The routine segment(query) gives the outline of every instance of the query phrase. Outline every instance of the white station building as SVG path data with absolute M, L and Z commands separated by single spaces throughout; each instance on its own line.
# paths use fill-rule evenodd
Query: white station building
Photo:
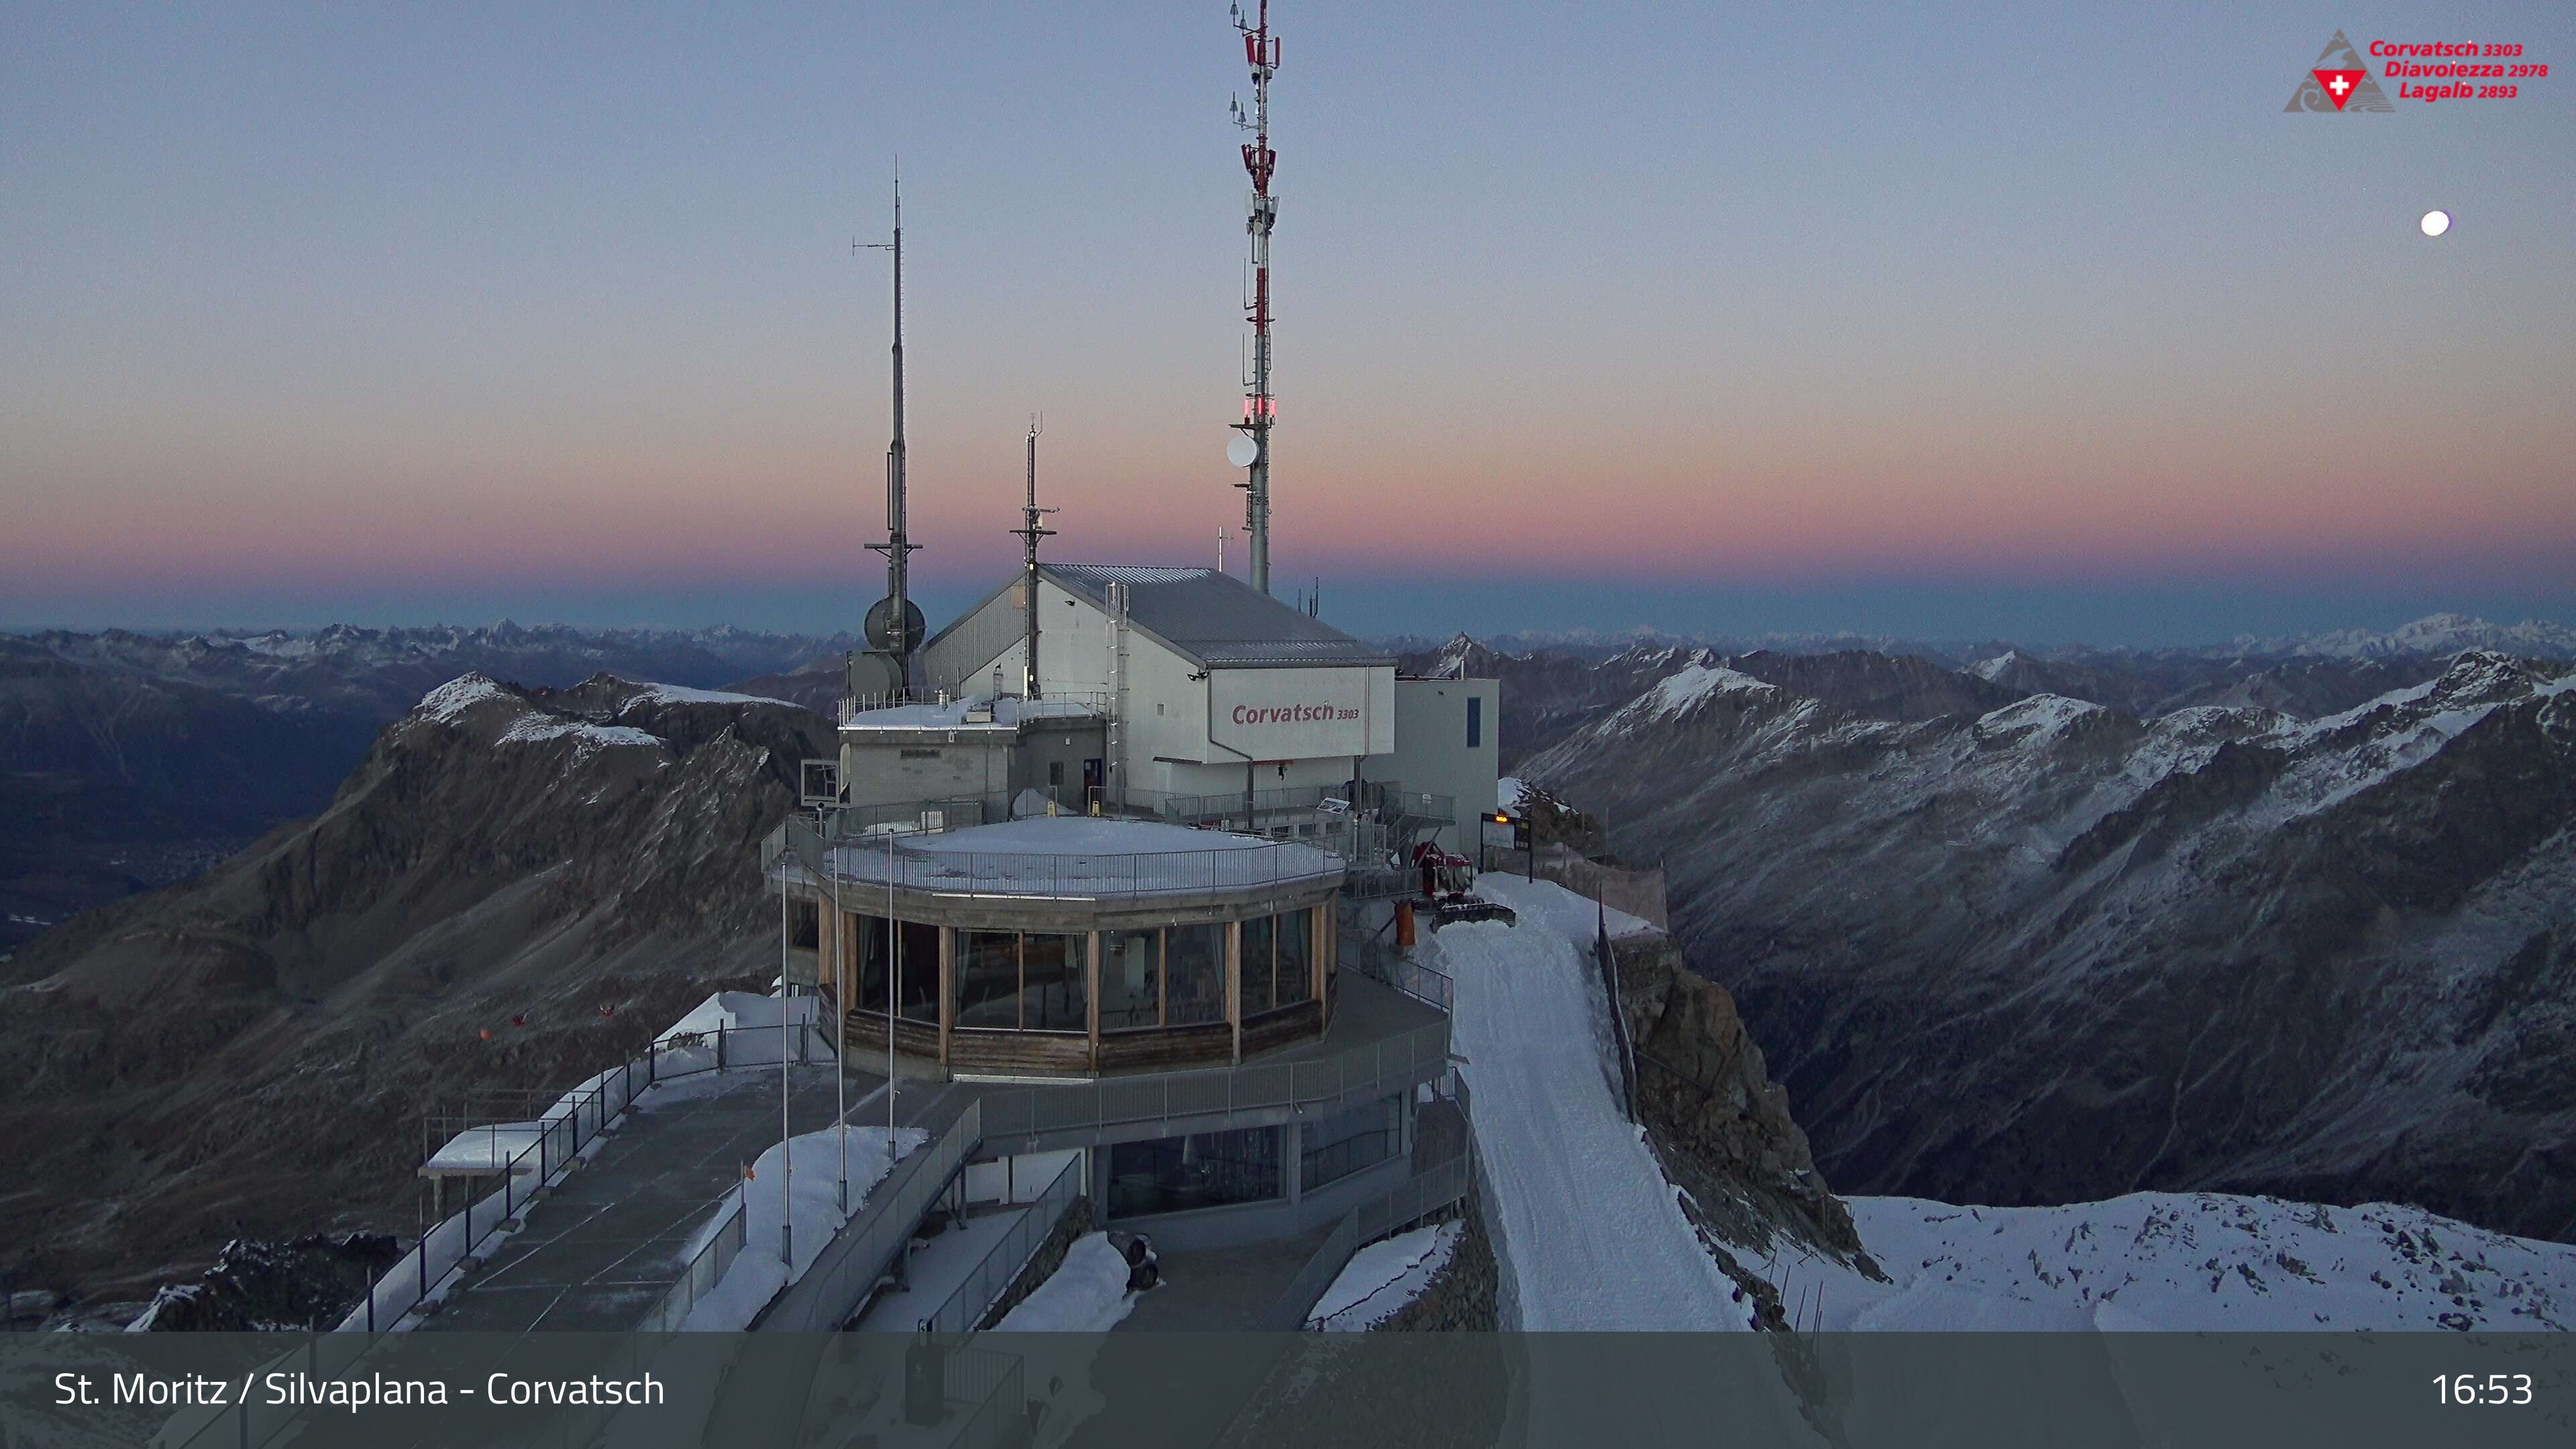
M 921 801 L 952 795 L 1010 799 L 1014 815 L 1045 806 L 1068 812 L 1163 810 L 1169 819 L 1216 820 L 1261 834 L 1298 835 L 1297 822 L 1393 786 L 1427 832 L 1455 848 L 1472 848 L 1478 819 L 1496 805 L 1496 681 L 1399 679 L 1393 657 L 1216 569 L 1038 564 L 1037 675 L 1030 681 L 1025 573 L 1014 577 L 927 642 L 919 658 L 927 702 L 868 709 L 860 700 L 843 715 L 840 778 L 856 790 Z

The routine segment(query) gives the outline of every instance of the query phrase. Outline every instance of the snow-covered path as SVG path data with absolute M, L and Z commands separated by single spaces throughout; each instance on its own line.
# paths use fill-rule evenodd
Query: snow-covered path
M 1488 1221 L 1497 1227 L 1496 1257 L 1524 1330 L 1749 1330 L 1751 1313 L 1700 1241 L 1639 1128 L 1623 1119 L 1612 1080 L 1608 1011 L 1587 951 L 1598 921 L 1593 904 L 1549 883 L 1486 875 L 1477 890 L 1514 908 L 1520 923 L 1446 926 L 1433 939 L 1457 986 L 1452 1038 L 1470 1088 L 1473 1134 L 1491 1192 Z M 1816 1444 L 1766 1352 L 1694 1353 L 1691 1340 L 1555 1337 L 1528 1351 L 1517 1370 L 1506 1435 L 1531 1444 L 1707 1443 L 1716 1424 L 1748 1443 Z
M 1475 1138 L 1496 1197 L 1524 1330 L 1701 1330 L 1750 1328 L 1750 1314 L 1703 1245 L 1638 1128 L 1623 1119 L 1610 1075 L 1608 1011 L 1589 960 L 1558 926 L 1572 895 L 1552 885 L 1487 875 L 1478 891 L 1515 908 L 1523 923 L 1445 926 L 1434 938 L 1457 984 L 1453 1035 L 1471 1091 Z M 1587 900 L 1578 912 L 1588 929 L 1593 908 Z

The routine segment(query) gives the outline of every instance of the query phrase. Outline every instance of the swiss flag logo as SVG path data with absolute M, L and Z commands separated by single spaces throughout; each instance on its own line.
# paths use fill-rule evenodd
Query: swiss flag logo
M 2355 88 L 2366 79 L 2368 71 L 2358 69 L 2315 69 L 2312 73 L 2317 82 L 2331 100 L 2336 110 L 2341 111 Z

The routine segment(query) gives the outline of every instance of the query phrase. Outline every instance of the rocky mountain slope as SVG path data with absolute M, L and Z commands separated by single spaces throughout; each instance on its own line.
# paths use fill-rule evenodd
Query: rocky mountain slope
M 427 690 L 470 670 L 535 686 L 568 686 L 599 672 L 711 688 L 757 676 L 782 676 L 820 658 L 836 662 L 849 641 L 729 629 L 589 631 L 562 627 L 523 628 L 506 622 L 485 628 L 369 629 L 337 626 L 310 633 L 159 635 L 125 632 L 0 634 L 0 956 L 82 909 L 193 875 L 285 820 L 320 810 L 381 729 Z M 808 692 L 752 691 L 820 705 Z
M 1523 765 L 1521 773 L 1620 821 L 1617 849 L 1664 859 L 1677 927 L 1696 965 L 1729 986 L 1812 1138 L 1819 1166 L 1844 1190 L 2010 1205 L 2100 1200 L 2138 1189 L 2256 1191 L 2331 1202 L 2402 1201 L 2528 1237 L 2576 1236 L 2576 698 L 2566 666 L 2471 651 L 2422 682 L 2316 719 L 2246 703 L 2178 708 L 2149 718 L 2052 693 L 1938 714 L 1939 694 L 1888 688 L 1898 667 L 1866 657 L 1809 661 L 1796 676 L 1753 660 L 1691 662 Z
M 12 1163 L 0 1180 L 0 1265 L 20 1284 L 107 1298 L 142 1298 L 155 1283 L 197 1272 L 229 1238 L 295 1238 L 324 1228 L 411 1232 L 421 1109 L 475 1088 L 553 1088 L 624 1056 L 714 985 L 766 984 L 776 967 L 775 917 L 760 888 L 757 843 L 793 805 L 797 761 L 829 748 L 823 719 L 793 705 L 598 676 L 571 689 L 530 691 L 472 674 L 437 688 L 383 732 L 319 815 L 281 828 L 197 880 L 85 914 L 0 963 L 0 1134 Z

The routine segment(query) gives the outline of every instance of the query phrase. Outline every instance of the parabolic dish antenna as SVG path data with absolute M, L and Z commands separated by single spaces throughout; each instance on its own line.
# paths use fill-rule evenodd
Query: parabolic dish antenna
M 1248 434 L 1238 433 L 1227 443 L 1227 457 L 1232 465 L 1238 467 L 1249 467 L 1258 456 L 1259 446 Z
M 878 601 L 868 609 L 863 625 L 864 635 L 871 647 L 878 650 L 887 650 L 894 646 L 892 600 L 890 596 Z M 926 622 L 919 606 L 907 599 L 905 617 L 909 623 L 905 642 L 906 651 L 919 647 L 926 637 Z

